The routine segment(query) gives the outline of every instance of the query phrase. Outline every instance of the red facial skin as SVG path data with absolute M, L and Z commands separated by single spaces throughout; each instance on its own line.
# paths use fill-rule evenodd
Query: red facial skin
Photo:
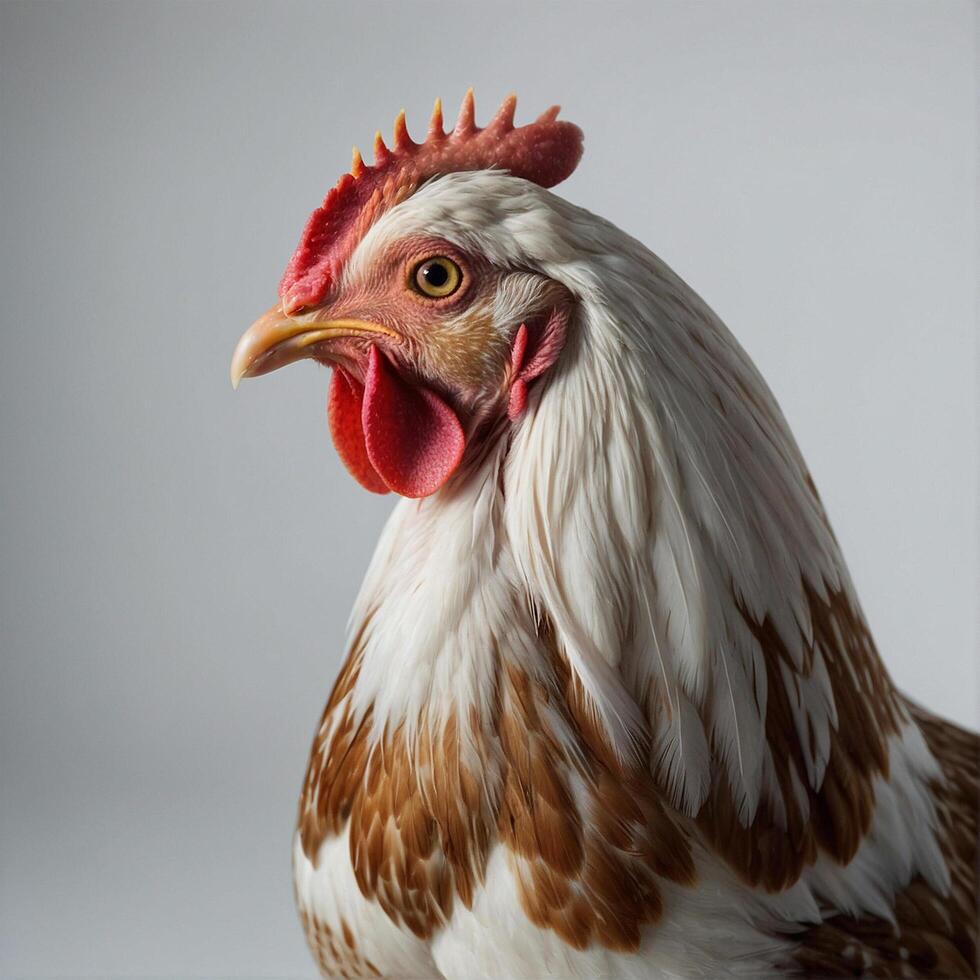
M 333 286 L 323 305 L 289 319 L 270 311 L 243 339 L 250 358 L 242 374 L 258 374 L 305 356 L 335 369 L 328 405 L 331 432 L 340 455 L 354 478 L 372 492 L 394 491 L 408 497 L 427 496 L 445 485 L 467 459 L 479 458 L 488 439 L 503 430 L 501 423 L 516 423 L 528 407 L 528 385 L 550 368 L 562 349 L 571 301 L 565 288 L 539 276 L 525 321 L 511 325 L 494 323 L 494 299 L 508 275 L 531 276 L 500 269 L 438 238 L 414 237 L 393 243 L 366 267 L 353 266 Z M 414 276 L 421 263 L 436 257 L 446 257 L 460 269 L 460 285 L 447 297 L 429 297 L 417 287 Z
M 496 360 L 506 360 L 507 343 L 491 321 L 489 310 L 499 274 L 488 263 L 464 254 L 452 244 L 436 238 L 415 238 L 399 241 L 375 259 L 362 276 L 342 278 L 314 314 L 316 321 L 354 319 L 379 324 L 398 336 L 359 335 L 312 346 L 311 355 L 325 364 L 340 363 L 362 382 L 368 347 L 376 343 L 407 379 L 424 383 L 456 402 L 463 410 L 469 398 L 484 394 L 485 386 L 499 379 L 492 366 Z M 413 273 L 422 262 L 441 255 L 456 263 L 462 274 L 460 286 L 448 297 L 434 298 L 422 294 L 412 286 Z

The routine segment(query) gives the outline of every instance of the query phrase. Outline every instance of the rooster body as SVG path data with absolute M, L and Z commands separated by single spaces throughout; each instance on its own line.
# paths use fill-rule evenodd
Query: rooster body
M 365 487 L 403 493 L 380 541 L 353 613 L 349 651 L 315 738 L 300 803 L 293 859 L 297 901 L 310 948 L 325 976 L 650 977 L 797 975 L 972 976 L 975 972 L 977 738 L 915 707 L 895 690 L 876 651 L 835 538 L 789 429 L 769 390 L 731 334 L 699 297 L 642 244 L 542 187 L 556 178 L 528 149 L 548 137 L 553 160 L 575 137 L 548 113 L 516 143 L 507 122 L 476 131 L 469 101 L 452 136 L 435 137 L 440 169 L 425 171 L 423 152 L 402 142 L 404 194 L 381 181 L 362 213 L 324 232 L 353 192 L 343 181 L 312 222 L 284 282 L 283 302 L 244 337 L 232 369 L 240 378 L 310 354 L 335 368 L 330 422 L 341 456 Z M 433 270 L 433 255 L 460 274 L 464 296 L 392 293 Z M 505 150 L 447 165 L 445 147 L 478 138 Z M 346 234 L 344 250 L 321 259 Z

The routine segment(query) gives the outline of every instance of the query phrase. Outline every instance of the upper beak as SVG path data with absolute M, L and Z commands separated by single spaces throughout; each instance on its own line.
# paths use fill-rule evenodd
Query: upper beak
M 365 333 L 381 334 L 398 340 L 400 336 L 388 328 L 376 323 L 356 319 L 298 320 L 285 315 L 280 304 L 271 308 L 250 326 L 239 340 L 232 358 L 230 373 L 232 385 L 236 390 L 242 378 L 262 375 L 307 356 L 312 345 L 331 338 L 352 336 Z

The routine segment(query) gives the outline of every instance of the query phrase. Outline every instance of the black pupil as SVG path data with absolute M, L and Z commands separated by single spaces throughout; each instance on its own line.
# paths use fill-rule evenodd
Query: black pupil
M 449 281 L 449 271 L 443 263 L 432 262 L 424 266 L 422 270 L 422 276 L 426 283 L 436 288 L 444 286 Z

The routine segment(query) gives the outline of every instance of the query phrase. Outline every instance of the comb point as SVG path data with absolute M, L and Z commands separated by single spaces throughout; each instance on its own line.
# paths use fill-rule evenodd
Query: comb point
M 436 97 L 433 110 L 430 120 L 429 129 L 429 138 L 437 138 L 445 135 L 443 124 L 442 104 L 441 98 Z
M 352 162 L 350 172 L 353 177 L 357 178 L 361 176 L 365 169 L 365 167 L 362 156 L 357 146 L 355 145 L 352 150 Z
M 386 164 L 389 160 L 391 156 L 380 131 L 376 132 L 374 140 L 374 156 L 375 166 Z
M 488 128 L 495 128 L 508 132 L 514 129 L 514 119 L 517 103 L 517 95 L 511 92 L 503 101 Z
M 415 145 L 408 132 L 405 111 L 403 108 L 399 113 L 394 122 L 393 135 L 393 145 L 396 150 L 407 150 Z
M 555 121 L 559 115 L 560 109 L 560 105 L 553 105 L 546 110 L 536 119 L 535 123 L 550 123 Z
M 472 133 L 475 129 L 475 107 L 473 89 L 471 86 L 464 96 L 457 121 L 453 131 L 457 135 L 462 135 Z

